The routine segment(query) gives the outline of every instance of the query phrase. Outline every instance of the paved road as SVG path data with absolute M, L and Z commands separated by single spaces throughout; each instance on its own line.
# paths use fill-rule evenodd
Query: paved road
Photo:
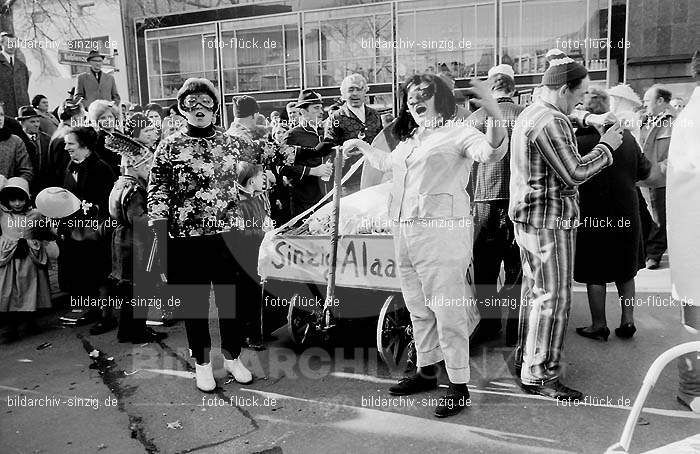
M 339 452 L 376 453 L 398 452 L 407 453 L 479 452 L 494 453 L 602 452 L 618 438 L 645 373 L 654 358 L 669 347 L 691 339 L 678 325 L 678 308 L 669 306 L 667 270 L 640 273 L 636 322 L 639 332 L 631 342 L 612 337 L 607 344 L 578 337 L 573 329 L 590 321 L 584 289 L 577 285 L 565 353 L 567 365 L 565 383 L 584 392 L 595 405 L 565 406 L 521 392 L 509 368 L 511 353 L 498 339 L 472 351 L 471 409 L 444 421 L 431 416 L 439 391 L 388 402 L 386 388 L 396 379 L 377 357 L 371 324 L 356 322 L 348 327 L 351 346 L 298 349 L 283 335 L 262 352 L 245 350 L 243 356 L 258 379 L 247 387 L 227 380 L 218 354 L 214 361 L 219 389 L 208 396 L 195 390 L 182 323 L 166 329 L 171 336 L 163 343 L 143 345 L 118 344 L 113 333 L 90 337 L 87 327 L 61 328 L 50 318 L 46 332 L 0 347 L 0 453 L 316 453 Z M 633 440 L 632 453 L 662 447 L 700 432 L 700 417 L 684 410 L 675 400 L 677 374 L 675 364 L 665 369 L 647 403 Z M 609 324 L 613 328 L 619 315 L 615 294 L 609 292 Z M 95 362 L 87 354 L 95 348 L 102 352 Z M 26 399 L 53 406 L 27 406 Z M 52 346 L 38 351 L 35 347 L 49 341 Z M 670 448 L 659 452 L 679 452 Z

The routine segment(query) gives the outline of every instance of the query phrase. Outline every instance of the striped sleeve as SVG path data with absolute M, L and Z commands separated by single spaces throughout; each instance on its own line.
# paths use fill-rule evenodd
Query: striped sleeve
M 571 127 L 567 120 L 556 116 L 547 123 L 536 137 L 533 144 L 546 162 L 563 182 L 570 186 L 577 186 L 588 180 L 613 162 L 612 153 L 608 146 L 601 144 L 596 145 L 589 153 L 582 158 L 577 150 L 577 144 Z

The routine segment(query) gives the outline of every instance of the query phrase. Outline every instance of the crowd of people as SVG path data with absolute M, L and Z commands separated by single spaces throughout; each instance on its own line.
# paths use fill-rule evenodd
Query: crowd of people
M 112 77 L 101 70 L 103 56 L 93 51 L 87 57 L 90 67 L 53 114 L 45 95 L 28 96 L 0 91 L 0 225 L 0 311 L 14 317 L 5 336 L 16 339 L 23 323 L 30 334 L 38 331 L 31 314 L 51 306 L 49 267 L 57 262 L 59 283 L 75 312 L 63 319 L 72 323 L 96 322 L 89 332 L 96 336 L 115 330 L 120 342 L 160 342 L 166 335 L 147 326 L 148 308 L 136 302 L 162 291 L 174 292 L 180 304 L 175 318 L 183 321 L 196 367 L 196 387 L 207 393 L 216 387 L 210 358 L 209 297 L 213 285 L 226 370 L 241 384 L 254 379 L 239 357 L 242 346 L 260 346 L 258 252 L 264 233 L 310 211 L 330 189 L 332 172 L 347 173 L 364 154 L 366 175 L 357 172 L 345 181 L 343 196 L 361 189 L 391 171 L 392 185 L 389 206 L 401 288 L 411 316 L 417 356 L 417 371 L 389 389 L 392 394 L 403 395 L 435 389 L 442 361 L 451 385 L 434 414 L 439 417 L 454 415 L 468 405 L 469 344 L 499 337 L 505 316 L 505 342 L 516 349 L 516 369 L 525 391 L 557 399 L 582 399 L 582 393 L 561 384 L 561 358 L 570 310 L 572 279 L 586 284 L 592 324 L 575 330 L 582 337 L 607 340 L 610 334 L 605 313 L 606 283 L 615 282 L 623 314 L 615 336 L 628 339 L 634 336 L 635 277 L 640 268 L 657 269 L 667 248 L 666 185 L 675 118 L 686 104 L 662 86 L 654 85 L 641 98 L 626 84 L 605 90 L 591 85 L 586 68 L 560 51 L 553 51 L 532 105 L 516 105 L 513 67 L 503 63 L 489 70 L 487 82 L 471 81 L 469 106 L 457 106 L 453 81 L 442 74 L 413 74 L 401 85 L 399 113 L 394 120 L 367 105 L 368 84 L 361 74 L 347 75 L 340 87 L 340 101 L 325 109 L 322 97 L 312 90 L 301 90 L 297 101 L 266 116 L 253 96 L 234 97 L 234 119 L 228 127 L 221 122 L 220 93 L 208 79 L 191 78 L 182 85 L 173 106 L 122 104 Z M 697 354 L 681 361 L 682 402 L 697 412 L 700 399 Z M 428 301 L 465 300 L 477 300 L 482 321 L 471 338 L 466 328 L 470 321 L 462 306 L 428 305 Z M 439 229 L 415 219 L 472 219 L 461 228 Z M 21 83 L 22 66 L 4 46 L 0 69 L 19 72 L 12 79 Z M 333 169 L 332 154 L 345 153 L 344 169 Z M 473 258 L 476 295 L 465 278 Z M 167 277 L 167 291 L 158 283 L 158 267 Z M 698 89 L 686 108 L 697 112 Z M 112 298 L 121 304 L 91 304 Z M 696 52 L 693 75 L 698 78 L 698 56 Z M 497 286 L 502 266 L 506 278 Z

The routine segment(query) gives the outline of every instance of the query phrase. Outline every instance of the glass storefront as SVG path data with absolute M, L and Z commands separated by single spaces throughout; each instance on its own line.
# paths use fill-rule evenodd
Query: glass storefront
M 217 62 L 215 43 L 216 39 L 216 28 L 214 24 L 208 24 L 168 29 L 146 30 L 149 91 L 149 100 L 154 101 L 165 101 L 174 100 L 177 92 L 187 78 L 194 77 L 203 77 L 211 80 L 214 84 L 218 85 L 219 72 Z
M 372 5 L 344 8 L 333 11 L 323 11 L 304 13 L 303 18 L 305 57 L 305 86 L 312 87 L 338 86 L 345 76 L 354 73 L 362 74 L 369 83 L 392 82 L 393 69 L 391 48 L 380 44 L 392 42 L 391 4 L 387 3 L 380 5 Z
M 590 70 L 603 70 L 607 68 L 607 64 L 604 41 L 608 37 L 607 28 L 607 16 L 608 0 L 501 0 L 501 62 L 511 64 L 516 74 L 543 74 L 546 68 L 545 53 L 556 46 L 578 62 L 585 63 Z
M 370 93 L 380 105 L 391 106 L 396 84 L 409 75 L 421 72 L 445 73 L 457 81 L 476 76 L 485 77 L 490 67 L 501 62 L 511 64 L 523 85 L 533 86 L 546 67 L 545 53 L 552 48 L 558 47 L 599 75 L 598 80 L 605 80 L 609 55 L 604 43 L 610 35 L 608 28 L 610 0 L 400 0 L 341 6 L 347 2 L 314 2 L 285 4 L 286 12 L 245 17 L 195 25 L 183 25 L 145 30 L 143 42 L 147 77 L 147 100 L 165 103 L 172 100 L 184 80 L 189 77 L 208 77 L 222 88 L 226 104 L 230 104 L 232 96 L 239 93 L 254 93 L 262 105 L 278 109 L 288 100 L 294 100 L 300 88 L 319 89 L 326 98 L 338 97 L 341 80 L 350 73 L 363 73 L 370 85 Z
M 271 17 L 230 21 L 221 24 L 221 40 L 220 44 L 224 87 L 224 94 L 232 94 L 246 92 L 273 91 L 300 87 L 300 58 L 297 19 L 297 14 Z
M 397 24 L 397 37 L 398 49 L 397 74 L 400 80 L 411 74 L 426 72 L 444 73 L 454 78 L 464 78 L 485 75 L 496 60 L 495 50 L 496 38 L 495 1 L 473 1 L 415 1 L 398 3 Z

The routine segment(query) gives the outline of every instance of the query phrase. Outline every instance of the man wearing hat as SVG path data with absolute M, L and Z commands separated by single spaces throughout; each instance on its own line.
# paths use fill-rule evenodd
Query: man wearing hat
M 582 157 L 578 152 L 572 124 L 568 117 L 582 100 L 588 88 L 589 80 L 586 68 L 559 51 L 551 53 L 550 65 L 543 76 L 540 99 L 525 109 L 518 118 L 512 133 L 509 215 L 514 224 L 515 238 L 520 248 L 523 272 L 518 343 L 515 354 L 515 365 L 525 391 L 559 400 L 582 399 L 582 393 L 563 385 L 560 381 L 562 372 L 561 357 L 570 308 L 576 228 L 579 222 L 578 192 L 577 187 L 613 162 L 612 152 L 622 144 L 622 128 L 618 125 L 611 126 L 590 153 Z M 585 126 L 589 117 L 582 114 L 582 121 Z
M 323 134 L 322 121 L 324 112 L 321 96 L 312 90 L 307 89 L 300 93 L 296 106 L 299 112 L 298 125 L 290 130 L 286 138 L 286 144 L 296 148 L 295 166 L 284 166 L 280 172 L 281 175 L 286 176 L 292 180 L 292 204 L 291 208 L 292 216 L 300 214 L 318 202 L 326 191 L 325 185 L 321 178 L 329 179 L 332 171 L 332 164 L 324 164 L 322 158 L 333 151 L 332 147 L 327 148 L 323 147 Z
M 514 303 L 520 300 L 521 267 L 519 249 L 514 240 L 513 224 L 508 217 L 509 185 L 510 180 L 510 150 L 502 160 L 491 163 L 474 162 L 470 187 L 473 192 L 474 212 L 474 276 L 481 319 L 472 343 L 496 337 L 501 329 L 501 310 L 504 306 L 509 308 L 506 341 L 508 345 L 514 346 L 517 339 L 518 304 Z M 514 103 L 512 97 L 515 91 L 514 70 L 510 65 L 501 64 L 491 68 L 488 72 L 488 81 L 491 86 L 491 93 L 496 100 L 504 119 L 509 141 L 511 137 L 514 124 L 524 107 Z M 469 117 L 468 122 L 482 132 L 486 132 L 487 115 L 485 109 L 479 108 Z M 500 296 L 495 290 L 502 263 L 506 272 L 506 278 Z
M 0 104 L 0 174 L 8 178 L 17 177 L 21 177 L 30 182 L 33 176 L 33 171 L 30 159 L 24 141 L 15 134 L 6 124 L 6 119 L 11 117 L 4 117 L 4 109 Z M 20 133 L 23 134 L 20 127 Z M 16 124 L 16 120 L 12 119 Z
M 20 123 L 24 132 L 28 136 L 27 150 L 32 164 L 34 176 L 30 185 L 30 194 L 37 194 L 45 188 L 51 186 L 53 177 L 51 168 L 49 164 L 49 148 L 51 137 L 39 130 L 41 122 L 41 115 L 31 106 L 23 106 L 19 108 L 19 113 L 17 119 Z
M 29 72 L 25 63 L 19 57 L 17 53 L 16 40 L 14 34 L 7 32 L 1 32 L 0 37 L 0 101 L 4 102 L 5 114 L 12 117 L 16 117 L 18 107 L 29 104 L 28 84 L 29 82 Z
M 104 56 L 95 50 L 89 52 L 86 60 L 91 68 L 87 72 L 81 73 L 78 77 L 74 96 L 83 98 L 82 104 L 86 110 L 94 100 L 100 99 L 113 101 L 120 106 L 120 98 L 115 81 L 113 76 L 102 71 Z
M 262 149 L 261 141 L 265 140 L 267 132 L 265 128 L 258 125 L 256 119 L 259 109 L 257 101 L 251 96 L 244 95 L 233 98 L 233 107 L 234 119 L 226 133 L 228 136 L 240 138 L 251 145 L 249 150 L 253 152 L 254 156 L 243 157 L 243 160 L 260 164 Z

